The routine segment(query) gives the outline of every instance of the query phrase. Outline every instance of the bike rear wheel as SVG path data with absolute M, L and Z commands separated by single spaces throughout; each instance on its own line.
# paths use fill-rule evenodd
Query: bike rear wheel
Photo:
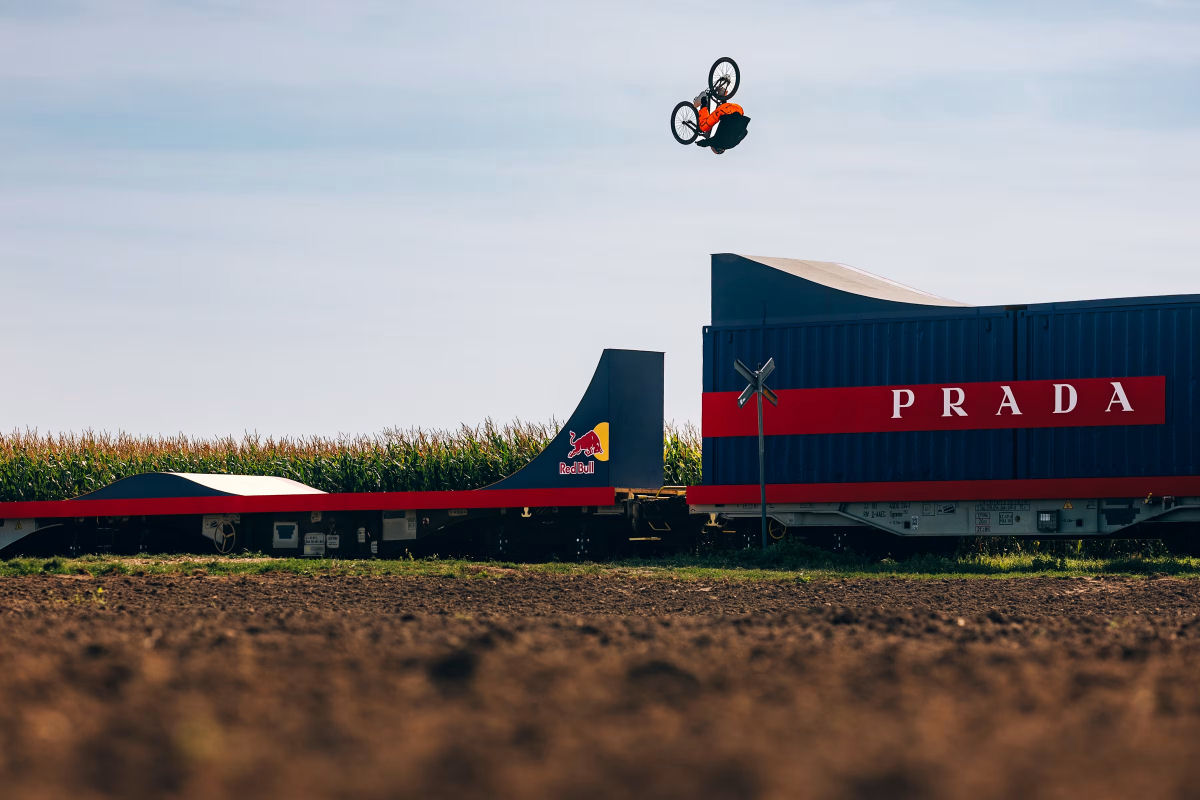
M 685 145 L 690 144 L 697 138 L 699 131 L 699 123 L 698 112 L 690 101 L 681 101 L 675 107 L 672 113 L 671 120 L 672 133 L 678 142 Z
M 708 80 L 709 88 L 719 102 L 723 102 L 733 97 L 740 85 L 740 69 L 733 59 L 726 57 L 722 57 L 715 62 L 710 69 Z

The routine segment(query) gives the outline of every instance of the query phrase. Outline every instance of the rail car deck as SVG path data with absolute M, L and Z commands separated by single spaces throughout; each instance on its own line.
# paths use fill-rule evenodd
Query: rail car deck
M 663 353 L 606 349 L 577 408 L 544 452 L 515 474 L 485 488 L 457 491 L 327 493 L 282 478 L 167 474 L 135 476 L 75 499 L 0 503 L 0 553 L 46 530 L 83 532 L 95 541 L 140 529 L 141 542 L 172 527 L 193 538 L 199 531 L 221 550 L 234 544 L 275 552 L 374 554 L 476 527 L 485 552 L 498 555 L 519 540 L 541 539 L 589 556 L 617 540 L 690 543 L 697 537 L 758 524 L 757 420 L 753 406 L 736 406 L 742 383 L 732 364 L 777 362 L 772 384 L 781 401 L 764 412 L 767 512 L 779 532 L 835 528 L 913 536 L 1106 536 L 1167 527 L 1196 536 L 1200 527 L 1200 294 L 974 308 L 834 263 L 718 254 L 712 257 L 712 323 L 703 329 L 703 484 L 682 489 L 663 488 Z

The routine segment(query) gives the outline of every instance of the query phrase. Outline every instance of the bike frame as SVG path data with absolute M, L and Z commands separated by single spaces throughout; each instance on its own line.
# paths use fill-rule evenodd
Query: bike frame
M 709 134 L 702 133 L 699 128 L 698 123 L 694 123 L 686 119 L 682 124 L 691 130 L 697 133 L 698 136 L 703 136 L 706 138 L 710 138 L 711 131 Z M 717 81 L 718 88 L 723 81 L 727 88 L 729 82 L 727 78 L 723 77 Z M 716 87 L 714 87 L 714 90 L 708 90 L 708 97 L 706 102 L 711 103 L 713 99 L 713 92 Z

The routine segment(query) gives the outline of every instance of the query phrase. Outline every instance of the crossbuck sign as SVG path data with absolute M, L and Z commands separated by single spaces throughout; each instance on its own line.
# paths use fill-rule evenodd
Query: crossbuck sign
M 766 551 L 768 544 L 767 513 L 766 509 L 764 451 L 763 407 L 762 402 L 764 396 L 773 405 L 778 406 L 778 397 L 774 391 L 765 385 L 765 379 L 776 369 L 772 356 L 757 370 L 752 370 L 736 358 L 733 367 L 749 382 L 738 398 L 738 407 L 742 408 L 752 398 L 757 398 L 758 444 L 758 457 L 759 463 L 762 550 Z

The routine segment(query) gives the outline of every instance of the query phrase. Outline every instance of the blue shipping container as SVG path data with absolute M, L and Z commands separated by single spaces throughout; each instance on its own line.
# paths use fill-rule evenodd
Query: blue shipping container
M 1103 378 L 1150 375 L 1166 375 L 1166 425 L 1033 429 L 1019 432 L 1019 478 L 1198 475 L 1200 469 L 1200 296 L 1147 298 L 1035 305 L 1019 313 L 1017 328 L 1021 377 L 1026 379 Z
M 1143 298 L 1119 301 L 1090 301 L 1018 307 L 964 307 L 836 264 L 713 255 L 713 324 L 704 329 L 704 392 L 740 391 L 746 384 L 733 368 L 734 358 L 754 366 L 773 356 L 778 368 L 768 383 L 777 390 L 788 389 L 1161 375 L 1167 378 L 1166 425 L 819 434 L 766 437 L 766 471 L 770 483 L 879 482 L 1198 474 L 1200 427 L 1197 423 L 1197 357 L 1200 353 L 1200 297 Z M 751 436 L 704 438 L 703 479 L 704 484 L 752 484 L 758 481 L 757 440 Z

